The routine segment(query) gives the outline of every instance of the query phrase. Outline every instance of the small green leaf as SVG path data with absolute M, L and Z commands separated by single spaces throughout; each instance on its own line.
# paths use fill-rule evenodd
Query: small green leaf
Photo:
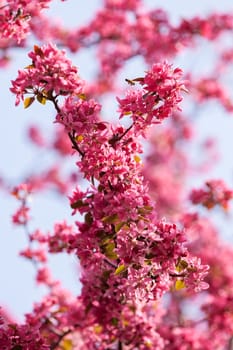
M 177 279 L 175 283 L 175 288 L 176 290 L 180 290 L 186 287 L 185 282 L 182 280 Z
M 35 98 L 36 97 L 28 97 L 24 99 L 24 108 L 26 109 L 27 108 L 34 102 Z
M 39 46 L 35 45 L 34 46 L 34 52 L 41 57 L 45 56 L 44 55 L 43 52 Z
M 102 222 L 109 224 L 115 223 L 118 219 L 118 218 L 117 214 L 112 214 L 114 215 L 107 216 L 102 218 Z
M 72 209 L 76 209 L 86 206 L 88 206 L 88 204 L 84 202 L 80 199 L 80 200 L 75 201 L 77 202 L 71 203 L 71 207 Z
M 151 259 L 145 259 L 144 261 L 146 265 L 152 265 Z
M 37 101 L 42 104 L 45 105 L 47 100 L 46 97 L 45 98 L 42 94 L 38 94 L 37 97 Z
M 73 348 L 73 343 L 71 339 L 65 339 L 62 341 L 61 348 L 63 350 L 72 350 Z
M 119 322 L 119 320 L 115 317 L 114 316 L 111 320 L 112 325 L 117 326 Z
M 78 93 L 78 97 L 82 100 L 86 100 L 87 98 L 85 94 L 84 93 L 80 93 L 79 95 Z
M 153 207 L 149 205 L 145 205 L 144 208 L 146 210 L 150 212 L 153 210 Z
M 141 161 L 141 159 L 139 155 L 135 155 L 134 158 L 134 159 L 136 163 L 140 163 Z
M 112 260 L 114 260 L 118 258 L 118 256 L 114 251 L 115 247 L 115 243 L 113 242 L 112 242 L 108 243 L 109 244 L 103 246 L 104 253 L 106 257 Z
M 35 68 L 34 64 L 31 64 L 27 66 L 23 69 L 31 69 Z
M 176 270 L 179 272 L 181 272 L 187 268 L 188 267 L 188 263 L 184 260 L 180 260 L 176 266 Z
M 116 224 L 115 225 L 115 230 L 116 232 L 120 231 L 120 230 L 125 224 L 125 222 L 120 222 Z
M 119 265 L 115 271 L 115 273 L 113 274 L 118 275 L 126 270 L 128 268 L 123 264 L 121 265 Z
M 128 84 L 132 86 L 136 84 L 135 83 L 133 80 L 129 79 L 126 78 L 125 80 Z
M 83 135 L 79 135 L 75 137 L 75 139 L 79 144 L 83 139 L 84 138 Z
M 99 325 L 101 324 L 96 324 L 93 328 L 94 332 L 97 334 L 101 334 L 103 329 L 103 326 Z
M 89 225 L 91 225 L 93 222 L 93 218 L 90 212 L 89 212 L 85 214 L 85 223 Z

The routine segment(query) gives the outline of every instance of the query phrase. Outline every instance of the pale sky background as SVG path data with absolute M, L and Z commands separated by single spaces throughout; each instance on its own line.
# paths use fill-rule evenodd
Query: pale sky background
M 42 161 L 49 161 L 46 157 L 42 160 L 39 153 L 25 139 L 25 126 L 34 123 L 40 123 L 45 131 L 52 128 L 53 112 L 51 107 L 36 105 L 25 112 L 22 106 L 15 108 L 14 103 L 15 99 L 9 91 L 10 81 L 16 77 L 18 69 L 28 65 L 27 50 L 13 50 L 12 55 L 14 61 L 8 69 L 0 70 L 1 88 L 0 98 L 2 111 L 1 115 L 0 160 L 0 173 L 10 178 L 13 183 L 17 183 L 17 179 L 29 168 L 39 168 Z M 15 199 L 6 197 L 0 192 L 0 305 L 7 306 L 16 317 L 23 320 L 23 314 L 31 310 L 33 301 L 39 300 L 44 290 L 36 285 L 34 279 L 34 271 L 32 265 L 22 258 L 18 258 L 18 251 L 26 246 L 26 240 L 22 229 L 13 227 L 11 223 L 11 215 L 17 206 Z M 232 138 L 233 120 L 231 116 L 226 116 L 220 108 L 213 104 L 212 106 L 204 109 L 197 115 L 200 139 L 207 135 L 214 135 L 221 141 L 220 152 L 223 157 L 222 162 L 215 168 L 214 177 L 223 177 L 233 189 Z M 170 12 L 174 23 L 181 17 L 199 15 L 204 15 L 209 12 L 217 11 L 224 12 L 233 12 L 233 0 L 212 1 L 214 0 L 191 1 L 183 0 L 169 0 L 157 1 L 149 0 L 145 1 L 149 6 L 160 7 Z M 60 197 L 42 196 L 32 203 L 33 211 L 36 215 L 33 222 L 35 227 L 40 227 L 45 230 L 50 229 L 57 220 L 61 221 L 66 218 L 71 222 L 70 210 L 67 199 L 61 201 Z M 75 0 L 70 0 L 63 2 L 56 0 L 50 11 L 51 16 L 61 18 L 63 22 L 71 27 L 84 22 L 91 17 L 94 10 L 99 8 L 101 2 L 96 0 L 87 0 L 83 2 Z M 80 288 L 78 281 L 76 262 L 75 257 L 67 259 L 60 255 L 52 260 L 52 266 L 55 277 L 62 279 L 65 286 L 77 294 Z M 81 77 L 90 79 L 93 72 L 93 64 L 88 54 L 74 57 L 74 63 L 79 66 Z M 208 68 L 210 54 L 207 46 L 206 53 L 203 47 L 200 56 L 196 56 L 194 66 L 195 70 Z M 224 217 L 216 219 L 217 225 L 223 227 L 228 240 L 233 241 L 233 229 L 229 226 L 230 221 Z M 186 61 L 185 55 L 180 61 L 181 67 L 191 63 Z

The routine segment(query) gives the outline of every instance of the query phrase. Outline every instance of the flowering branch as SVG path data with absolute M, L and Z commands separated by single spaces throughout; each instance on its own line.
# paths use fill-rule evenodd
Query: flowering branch
M 70 200 L 74 215 L 77 211 L 84 216 L 84 221 L 76 223 L 78 230 L 74 240 L 64 244 L 64 249 L 75 252 L 79 258 L 83 271 L 81 279 L 83 286 L 81 298 L 83 304 L 88 310 L 88 319 L 92 320 L 90 325 L 94 322 L 97 332 L 95 336 L 105 344 L 109 344 L 112 332 L 120 350 L 124 343 L 134 346 L 138 343 L 146 344 L 146 323 L 139 334 L 133 333 L 129 321 L 133 306 L 134 314 L 139 317 L 137 322 L 141 323 L 137 308 L 137 303 L 147 304 L 151 300 L 159 300 L 173 285 L 177 291 L 185 287 L 191 291 L 199 291 L 209 286 L 203 280 L 207 273 L 209 267 L 201 264 L 200 259 L 191 256 L 184 244 L 186 240 L 185 235 L 176 225 L 157 220 L 156 210 L 148 194 L 148 190 L 141 173 L 141 161 L 138 155 L 142 150 L 139 140 L 140 136 L 145 136 L 151 125 L 159 123 L 176 111 L 182 98 L 180 93 L 185 90 L 181 77 L 181 70 L 173 68 L 167 62 L 155 64 L 143 77 L 132 80 L 142 88 L 129 90 L 125 98 L 119 100 L 120 118 L 130 116 L 133 122 L 129 128 L 105 124 L 100 118 L 100 105 L 95 101 L 86 99 L 83 88 L 84 84 L 77 74 L 77 70 L 65 56 L 64 52 L 59 50 L 50 44 L 36 48 L 28 54 L 33 62 L 24 71 L 20 71 L 17 79 L 13 81 L 11 91 L 16 94 L 16 105 L 22 99 L 26 108 L 36 100 L 44 105 L 47 100 L 53 102 L 57 113 L 56 121 L 64 126 L 73 146 L 81 156 L 77 164 L 84 176 L 92 185 L 85 193 L 77 187 Z M 63 105 L 58 107 L 58 96 L 65 96 Z M 26 93 L 33 94 L 28 98 L 23 98 Z M 159 334 L 153 345 L 158 343 Z M 127 133 L 128 140 L 123 139 Z M 108 332 L 110 323 L 112 331 Z

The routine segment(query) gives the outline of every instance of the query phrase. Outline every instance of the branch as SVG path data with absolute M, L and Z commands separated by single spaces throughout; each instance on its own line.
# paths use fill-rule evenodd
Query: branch
M 77 144 L 74 136 L 70 131 L 68 134 L 68 135 L 72 144 L 73 147 L 72 148 L 76 150 L 81 156 L 82 157 L 84 157 L 85 154 L 81 150 Z M 50 98 L 49 99 L 53 104 L 58 114 L 59 113 L 60 115 L 61 111 L 60 108 L 57 102 L 56 97 L 53 96 Z M 74 131 L 73 132 L 74 134 Z
M 71 330 L 67 330 L 67 331 L 60 335 L 58 335 L 58 340 L 51 345 L 50 350 L 52 350 L 56 349 L 57 345 L 58 347 L 60 343 L 64 337 L 70 333 L 71 333 Z
M 72 148 L 76 150 L 80 154 L 82 158 L 85 156 L 84 151 L 83 153 L 77 144 L 76 141 L 74 137 L 71 133 L 70 131 L 68 134 L 68 135 L 70 139 L 73 146 Z
M 121 135 L 115 134 L 112 136 L 112 138 L 108 141 L 110 145 L 114 147 L 116 143 L 122 139 L 131 129 L 133 127 L 134 123 L 130 125 Z
M 123 345 L 121 341 L 118 342 L 118 346 L 117 350 L 123 350 Z

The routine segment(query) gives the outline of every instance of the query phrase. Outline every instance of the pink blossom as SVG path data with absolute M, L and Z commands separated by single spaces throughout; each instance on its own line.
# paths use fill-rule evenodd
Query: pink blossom
M 78 136 L 83 137 L 83 134 L 90 133 L 93 129 L 93 123 L 96 123 L 98 120 L 98 115 L 100 111 L 101 107 L 96 101 L 92 100 L 88 100 L 88 101 L 80 99 L 71 96 L 66 99 L 65 102 L 56 118 L 56 121 L 64 125 L 67 131 L 69 132 L 74 130 Z M 95 126 L 98 127 L 98 125 Z
M 193 204 L 201 204 L 208 209 L 210 209 L 217 205 L 221 206 L 222 208 L 226 210 L 228 209 L 229 201 L 232 199 L 233 195 L 233 191 L 227 188 L 225 184 L 222 180 L 212 180 L 210 181 L 206 181 L 205 186 L 203 189 L 196 189 L 192 190 L 190 197 L 190 201 L 191 200 Z
M 233 110 L 233 102 L 231 101 L 230 94 L 227 90 L 218 79 L 214 78 L 210 77 L 212 78 L 204 78 L 193 84 L 193 88 L 195 93 L 196 91 L 197 99 L 201 102 L 205 102 L 210 99 L 214 99 L 219 101 L 227 111 L 232 112 Z
M 19 71 L 16 80 L 12 81 L 12 88 L 10 89 L 16 96 L 16 105 L 18 105 L 21 98 L 23 101 L 26 93 L 33 94 L 29 103 L 32 103 L 34 96 L 38 98 L 36 99 L 43 104 L 48 100 L 55 98 L 59 95 L 66 95 L 70 93 L 79 93 L 82 86 L 82 82 L 77 75 L 77 70 L 65 56 L 65 51 L 58 50 L 55 45 L 48 44 L 41 47 L 34 46 L 34 51 L 32 51 L 27 55 L 32 59 L 32 63 L 24 70 Z
M 28 135 L 31 141 L 37 145 L 37 146 L 41 147 L 45 146 L 45 141 L 41 131 L 36 126 L 32 125 L 29 129 L 28 131 Z
M 44 250 L 42 249 L 34 249 L 28 248 L 26 249 L 21 251 L 20 254 L 22 256 L 28 259 L 34 260 L 34 261 L 42 263 L 45 263 L 47 260 L 46 254 Z
M 125 98 L 122 99 L 118 98 L 119 105 L 120 117 L 127 115 L 130 115 L 133 121 L 135 130 L 138 132 L 142 131 L 150 125 L 158 123 L 163 119 L 169 117 L 173 111 L 177 111 L 178 106 L 182 99 L 181 95 L 181 91 L 184 91 L 184 85 L 182 81 L 180 81 L 182 71 L 179 69 L 174 69 L 166 62 L 162 64 L 154 64 L 151 69 L 151 70 L 146 73 L 145 77 L 130 80 L 131 84 L 139 83 L 143 88 L 143 90 L 129 90 Z
M 36 349 L 41 350 L 48 350 L 51 348 L 46 341 L 42 336 L 37 328 L 33 327 L 33 328 L 26 324 L 24 325 L 10 324 L 5 328 L 0 327 L 0 345 L 2 350 L 17 349 L 17 348 L 21 349 L 34 350 Z
M 0 25 L 2 38 L 12 38 L 16 39 L 19 44 L 22 41 L 30 31 L 30 22 L 33 17 L 39 15 L 40 11 L 47 7 L 51 0 L 34 0 L 30 1 L 26 0 L 7 0 L 6 4 L 0 8 L 1 13 L 0 20 Z
M 56 223 L 54 227 L 54 231 L 52 235 L 51 233 L 48 238 L 48 242 L 49 250 L 52 253 L 56 253 L 64 251 L 69 252 L 71 252 L 74 248 L 75 238 L 76 236 L 74 232 L 74 228 L 70 225 L 67 225 L 66 221 L 61 223 Z
M 23 225 L 27 224 L 27 223 L 30 218 L 29 214 L 30 208 L 23 206 L 24 207 L 20 207 L 12 216 L 12 222 L 15 224 L 19 225 Z
M 128 59 L 140 54 L 148 62 L 161 60 L 161 55 L 175 55 L 180 46 L 193 44 L 196 35 L 210 38 L 221 33 L 220 22 L 227 31 L 231 26 L 231 18 L 213 17 L 211 22 L 195 19 L 174 28 L 164 11 L 139 12 L 140 1 L 105 0 L 105 9 L 100 11 L 90 25 L 70 32 L 63 31 L 61 27 L 50 25 L 45 21 L 45 35 L 54 35 L 62 45 L 68 45 L 73 52 L 81 47 L 97 45 L 97 56 L 101 67 L 100 86 L 84 87 L 84 82 L 77 75 L 78 71 L 65 56 L 64 52 L 50 44 L 35 48 L 29 55 L 33 63 L 20 72 L 11 89 L 16 95 L 16 105 L 22 99 L 26 108 L 36 99 L 43 104 L 47 101 L 52 101 L 56 114 L 56 122 L 65 128 L 48 142 L 49 147 L 56 150 L 61 157 L 73 151 L 77 168 L 72 178 L 79 181 L 82 177 L 89 184 L 85 190 L 78 184 L 70 198 L 70 205 L 76 220 L 74 226 L 61 222 L 56 223 L 50 233 L 44 235 L 39 231 L 32 231 L 29 235 L 31 245 L 20 254 L 41 265 L 36 276 L 37 282 L 46 284 L 50 292 L 26 317 L 27 325 L 39 331 L 51 348 L 71 346 L 85 350 L 122 348 L 126 350 L 169 349 L 211 349 L 206 336 L 201 334 L 193 319 L 186 319 L 183 311 L 186 300 L 194 300 L 197 291 L 202 293 L 199 308 L 206 317 L 204 325 L 208 325 L 211 335 L 220 323 L 214 316 L 212 303 L 205 303 L 205 296 L 223 295 L 223 301 L 218 310 L 225 311 L 225 305 L 231 301 L 230 291 L 220 285 L 231 286 L 232 282 L 229 271 L 220 264 L 214 264 L 213 253 L 217 249 L 226 255 L 225 265 L 231 258 L 231 251 L 219 245 L 209 223 L 195 214 L 182 215 L 184 207 L 183 184 L 188 168 L 186 159 L 179 144 L 191 139 L 191 129 L 188 123 L 178 115 L 182 91 L 185 91 L 180 69 L 174 69 L 167 63 L 156 63 L 141 77 L 127 81 L 132 87 L 119 102 L 120 117 L 132 119 L 128 127 L 101 120 L 100 98 L 95 100 L 93 94 L 99 97 L 104 92 L 114 89 L 115 74 Z M 80 264 L 82 289 L 79 297 L 73 297 L 61 288 L 60 284 L 53 279 L 45 265 L 47 248 L 49 253 L 70 252 L 78 257 Z M 72 182 L 70 175 L 67 182 L 61 178 L 60 166 L 52 166 L 38 177 L 30 177 L 30 191 L 22 186 L 23 194 L 18 189 L 14 192 L 21 205 L 20 210 L 26 210 L 29 192 L 52 185 L 62 193 L 67 193 Z M 160 123 L 169 116 L 173 116 L 169 125 L 154 136 L 154 153 L 149 154 L 147 166 L 143 166 L 141 136 L 147 136 L 146 132 L 151 125 Z M 214 341 L 215 348 L 221 348 L 223 335 L 219 332 Z M 171 307 L 161 312 L 161 300 L 164 296 Z M 231 331 L 227 313 L 226 317 L 227 339 Z M 34 31 L 39 36 L 38 27 L 35 23 Z M 210 261 L 214 269 L 209 272 L 208 267 Z M 211 248 L 204 253 L 209 241 Z M 144 178 L 144 174 L 150 181 L 151 187 Z M 26 93 L 31 93 L 31 97 L 25 98 Z M 170 218 L 161 220 L 162 215 Z M 214 295 L 214 286 L 218 292 Z M 154 49 L 155 40 L 158 48 Z
M 127 1 L 127 3 L 123 0 L 105 0 L 105 5 L 107 8 L 111 8 L 121 10 L 136 10 L 141 4 L 141 0 L 133 0 Z

